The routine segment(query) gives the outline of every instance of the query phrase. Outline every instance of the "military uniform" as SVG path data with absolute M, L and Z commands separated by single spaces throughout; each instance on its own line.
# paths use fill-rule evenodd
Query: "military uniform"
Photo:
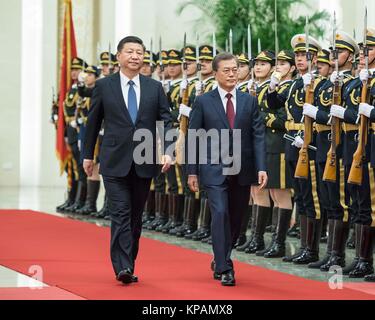
M 246 53 L 242 53 L 237 56 L 237 57 L 240 64 L 244 64 L 249 65 L 249 71 L 250 69 L 251 71 L 249 63 L 250 65 L 250 61 L 247 54 Z M 242 92 L 248 92 L 248 88 L 249 80 L 246 80 L 242 82 L 237 84 L 237 89 Z

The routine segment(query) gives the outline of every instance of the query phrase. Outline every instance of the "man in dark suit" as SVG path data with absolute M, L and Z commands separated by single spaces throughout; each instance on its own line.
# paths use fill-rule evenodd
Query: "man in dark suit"
M 239 235 L 242 217 L 244 215 L 249 202 L 251 184 L 258 183 L 261 188 L 265 187 L 268 180 L 265 165 L 265 129 L 260 116 L 256 99 L 248 94 L 236 90 L 239 64 L 237 58 L 231 54 L 223 53 L 215 57 L 213 66 L 218 84 L 217 89 L 196 98 L 190 120 L 188 139 L 189 155 L 196 153 L 197 156 L 190 157 L 188 166 L 189 186 L 193 192 L 198 191 L 198 176 L 208 194 L 208 199 L 212 217 L 211 229 L 214 255 L 212 266 L 214 270 L 214 278 L 221 281 L 223 286 L 235 286 L 233 263 L 230 258 L 232 249 Z M 195 130 L 200 130 L 205 132 L 218 133 L 219 141 L 214 142 L 215 138 L 207 140 L 203 151 L 201 136 L 195 134 Z M 226 142 L 221 135 L 226 132 L 230 135 Z M 208 155 L 202 157 L 202 151 Z M 217 159 L 213 153 L 218 152 Z M 228 162 L 232 158 L 232 163 Z
M 84 154 L 84 167 L 87 174 L 91 177 L 93 166 L 93 158 L 96 141 L 103 119 L 105 130 L 100 155 L 100 172 L 103 178 L 109 203 L 109 210 L 112 222 L 111 227 L 111 257 L 114 270 L 118 281 L 125 283 L 137 282 L 138 278 L 134 274 L 135 262 L 138 252 L 142 224 L 142 213 L 150 187 L 151 179 L 158 174 L 156 143 L 156 121 L 164 121 L 165 133 L 172 128 L 172 121 L 167 98 L 162 87 L 161 83 L 139 74 L 142 67 L 145 50 L 142 40 L 136 37 L 127 37 L 119 42 L 117 57 L 121 67 L 120 71 L 97 82 L 92 97 L 92 105 L 89 113 Z M 152 142 L 148 141 L 144 152 L 149 155 L 152 150 L 152 158 L 143 163 L 134 157 L 144 141 L 136 141 L 135 135 L 140 133 L 140 128 L 152 134 Z M 169 168 L 171 163 L 171 155 L 166 155 L 161 158 L 163 166 L 162 171 L 166 172 Z

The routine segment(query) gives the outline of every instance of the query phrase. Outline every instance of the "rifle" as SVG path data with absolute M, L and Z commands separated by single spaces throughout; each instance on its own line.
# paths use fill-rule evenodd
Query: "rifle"
M 159 42 L 159 65 L 162 78 L 162 85 L 165 92 L 166 93 L 167 93 L 165 87 L 165 75 L 164 70 L 165 72 L 165 67 L 163 63 L 162 52 L 162 39 L 160 35 Z
M 179 136 L 176 143 L 176 160 L 179 165 L 183 164 L 185 148 L 185 137 L 187 132 L 188 126 L 188 118 L 182 115 L 180 121 Z M 183 65 L 184 75 L 183 82 L 187 81 L 188 77 L 187 73 L 186 52 L 186 33 L 184 34 Z M 182 94 L 182 104 L 187 105 L 189 104 L 189 92 L 188 85 L 187 85 Z
M 154 71 L 154 67 L 153 54 L 153 40 L 151 37 L 150 46 L 150 60 L 149 64 L 151 72 L 151 78 Z
M 304 120 L 304 125 L 305 129 L 304 134 L 304 143 L 300 151 L 295 173 L 295 178 L 308 179 L 309 175 L 309 163 L 308 146 L 311 144 L 312 140 L 313 122 L 311 118 L 305 115 Z M 308 64 L 308 72 L 312 75 L 312 54 L 310 53 L 309 38 L 309 21 L 307 16 L 306 19 L 306 26 L 305 30 L 306 38 L 306 53 Z M 305 88 L 305 103 L 313 104 L 314 96 L 315 79 L 313 78 L 312 83 Z
M 352 164 L 349 175 L 348 179 L 348 183 L 358 185 L 362 185 L 363 166 L 365 161 L 366 153 L 365 149 L 367 144 L 368 133 L 369 127 L 369 119 L 362 114 L 360 118 L 359 139 L 357 149 L 353 156 Z M 369 49 L 367 43 L 367 9 L 366 7 L 365 15 L 365 19 L 364 38 L 363 47 L 365 59 L 365 68 L 369 71 Z M 363 81 L 362 85 L 361 98 L 361 103 L 367 103 L 368 81 Z
M 114 68 L 112 60 L 111 45 L 110 41 L 109 44 L 109 66 L 108 64 L 109 70 L 109 74 L 110 76 L 113 72 Z
M 249 63 L 251 70 L 251 77 L 252 85 L 250 89 L 250 94 L 255 97 L 256 95 L 256 87 L 254 70 L 254 66 L 252 54 L 252 40 L 251 27 L 249 23 L 247 31 L 248 50 L 248 55 Z
M 336 117 L 331 117 L 331 146 L 329 151 L 327 154 L 327 159 L 323 176 L 323 181 L 332 182 L 336 182 L 337 168 L 337 153 L 336 155 L 337 148 L 340 143 L 341 124 L 340 119 Z M 333 98 L 333 104 L 337 105 L 341 105 L 342 79 L 338 78 L 337 79 L 334 85 Z M 335 71 L 338 72 L 339 71 L 338 60 L 338 51 L 336 47 L 336 35 L 337 31 L 336 26 L 336 13 L 334 13 L 333 43 L 333 51 L 332 51 L 335 62 Z

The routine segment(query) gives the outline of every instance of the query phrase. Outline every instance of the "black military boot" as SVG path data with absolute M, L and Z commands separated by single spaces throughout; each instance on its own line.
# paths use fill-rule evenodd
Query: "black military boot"
M 292 260 L 294 264 L 308 264 L 312 262 L 315 262 L 319 260 L 319 246 L 321 234 L 321 219 L 309 218 L 308 216 L 307 221 L 307 248 L 302 255 Z
M 150 190 L 148 196 L 144 209 L 142 219 L 142 224 L 148 223 L 146 222 L 154 219 L 153 218 L 151 219 L 152 215 L 154 218 L 155 214 L 155 191 Z
M 359 262 L 360 253 L 361 235 L 361 231 L 362 225 L 358 224 L 355 224 L 354 226 L 355 240 L 355 256 L 351 264 L 347 266 L 343 269 L 343 275 L 349 275 L 350 272 L 354 270 Z
M 272 212 L 270 207 L 266 207 L 258 206 L 257 208 L 258 212 L 257 213 L 257 217 L 255 227 L 255 231 L 252 243 L 245 249 L 245 253 L 253 254 L 265 248 L 264 237 L 265 229 L 267 224 L 269 220 L 269 216 L 273 213 Z
M 252 207 L 250 206 L 249 205 L 247 209 L 245 212 L 244 216 L 242 217 L 240 233 L 238 238 L 234 246 L 234 248 L 240 247 L 241 246 L 245 244 L 247 239 L 246 235 L 248 227 L 251 214 Z
M 149 230 L 155 230 L 158 226 L 166 224 L 168 218 L 167 217 L 166 209 L 167 201 L 167 195 L 162 193 L 156 192 L 155 195 L 155 218 L 153 222 L 146 228 Z
M 179 234 L 185 230 L 188 227 L 186 223 L 187 223 L 187 219 L 188 211 L 191 207 L 192 205 L 194 206 L 195 201 L 195 197 L 187 196 L 186 195 L 184 199 L 183 214 L 183 222 L 181 225 L 177 226 L 169 231 L 169 234 L 172 235 L 176 236 L 178 232 Z
M 278 207 L 273 207 L 272 210 L 271 228 L 270 231 L 272 233 L 271 240 L 270 244 L 265 249 L 257 251 L 256 254 L 256 256 L 264 256 L 264 254 L 273 248 L 275 244 L 276 238 L 276 233 L 277 225 L 278 221 L 279 209 Z
M 284 257 L 285 255 L 285 245 L 286 235 L 290 225 L 290 222 L 292 214 L 292 210 L 286 209 L 279 209 L 279 211 L 276 231 L 275 242 L 274 244 L 264 255 L 265 258 L 273 258 Z
M 84 205 L 86 200 L 87 190 L 87 182 L 79 181 L 78 184 L 77 192 L 74 204 L 70 206 L 65 209 L 65 212 L 70 213 L 77 213 L 77 210 L 81 209 Z
M 240 252 L 244 252 L 250 245 L 252 243 L 255 231 L 255 227 L 257 215 L 257 205 L 252 205 L 248 206 L 251 207 L 251 215 L 250 222 L 249 222 L 251 225 L 250 229 L 251 231 L 250 235 L 246 242 L 241 246 L 237 247 L 236 250 Z
M 331 256 L 325 265 L 324 263 L 319 269 L 324 272 L 328 272 L 332 266 L 336 266 L 345 267 L 345 248 L 348 235 L 349 231 L 349 223 L 341 220 L 335 220 L 333 230 L 333 240 Z
M 288 230 L 287 235 L 289 237 L 295 238 L 299 238 L 300 236 L 300 228 L 301 224 L 300 221 L 300 217 L 304 215 L 302 215 L 297 212 L 296 215 L 296 220 L 292 227 Z
M 333 243 L 334 231 L 334 224 L 335 220 L 331 219 L 328 219 L 327 225 L 328 229 L 327 246 L 327 251 L 325 256 L 323 259 L 316 262 L 309 263 L 308 268 L 315 269 L 320 269 L 320 267 L 326 264 L 329 260 L 331 256 L 332 252 Z
M 168 223 L 161 227 L 161 231 L 164 233 L 168 233 L 170 229 L 175 228 L 178 224 L 178 216 L 180 208 L 179 207 L 180 202 L 179 200 L 180 196 L 177 194 L 170 194 L 168 198 L 168 204 L 169 218 Z
M 347 242 L 347 245 L 346 243 L 347 248 L 351 249 L 355 249 L 355 245 L 356 241 L 355 242 L 356 237 L 355 235 L 356 231 L 355 224 L 352 228 L 351 233 L 350 231 L 350 236 Z
M 195 241 L 201 241 L 201 240 L 210 236 L 210 232 L 211 214 L 209 208 L 209 206 L 208 199 L 203 197 L 200 199 L 200 203 L 199 224 L 199 228 L 192 234 L 191 235 L 191 239 Z
M 176 232 L 176 236 L 179 237 L 184 237 L 193 233 L 196 232 L 198 220 L 197 222 L 198 213 L 196 209 L 196 203 L 194 195 L 193 197 L 189 197 L 188 206 L 186 213 L 185 228 Z
M 76 196 L 78 183 L 78 182 L 74 180 L 72 181 L 72 185 L 70 188 L 67 193 L 67 199 L 64 204 L 61 205 L 56 208 L 56 211 L 59 213 L 64 213 L 66 208 L 67 208 L 73 205 Z
M 285 256 L 282 261 L 285 262 L 291 262 L 296 258 L 297 258 L 303 254 L 307 247 L 307 219 L 306 215 L 302 215 L 298 214 L 300 223 L 299 229 L 300 237 L 300 247 L 299 251 L 295 254 L 290 256 Z
M 87 195 L 85 204 L 81 209 L 77 210 L 77 213 L 83 215 L 91 215 L 95 213 L 97 213 L 97 208 L 96 204 L 100 188 L 100 181 L 87 180 Z
M 349 273 L 349 278 L 363 278 L 367 275 L 374 274 L 373 261 L 373 236 L 374 230 L 371 226 L 363 225 L 362 224 L 361 231 L 360 257 L 358 263 L 354 269 Z

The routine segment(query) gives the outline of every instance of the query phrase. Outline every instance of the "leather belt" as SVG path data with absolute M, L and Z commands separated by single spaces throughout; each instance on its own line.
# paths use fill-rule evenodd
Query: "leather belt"
M 358 131 L 359 129 L 359 125 L 350 124 L 346 123 L 344 123 L 343 122 L 342 127 L 344 131 L 345 132 Z
M 331 126 L 319 124 L 315 124 L 315 128 L 318 133 L 322 132 L 331 131 Z
M 296 123 L 292 121 L 287 121 L 285 124 L 285 128 L 289 131 L 304 131 L 305 127 L 303 123 Z

